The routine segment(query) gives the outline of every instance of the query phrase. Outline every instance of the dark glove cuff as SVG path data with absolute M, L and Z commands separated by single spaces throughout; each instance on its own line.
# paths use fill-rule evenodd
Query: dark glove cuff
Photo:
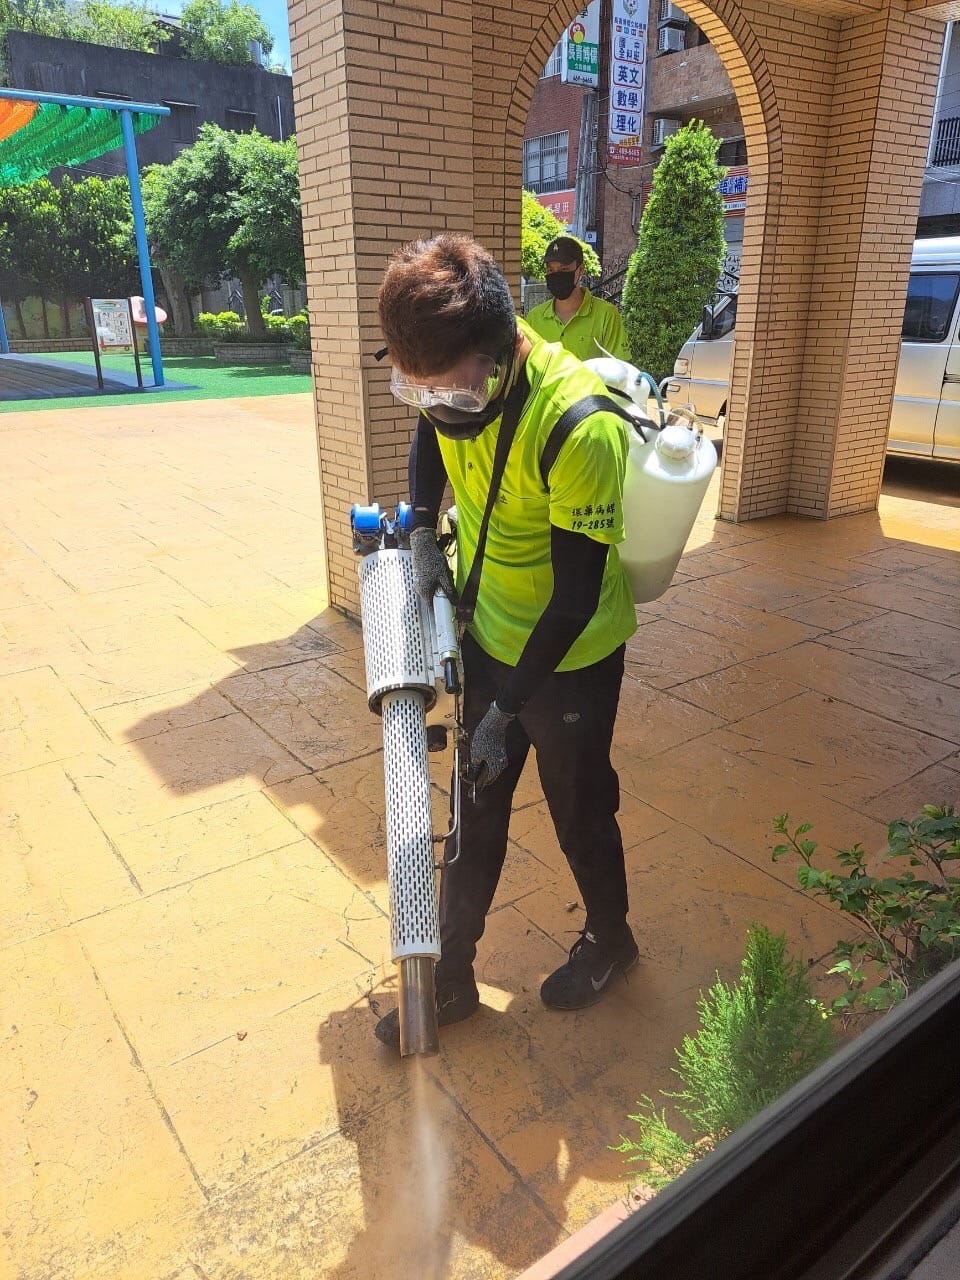
M 432 512 L 424 508 L 415 508 L 413 514 L 412 531 L 422 528 L 429 528 L 435 532 L 438 519 L 438 513 Z

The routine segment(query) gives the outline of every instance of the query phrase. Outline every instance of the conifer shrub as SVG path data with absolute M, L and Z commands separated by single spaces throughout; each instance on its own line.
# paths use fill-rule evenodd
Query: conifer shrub
M 659 380 L 672 372 L 676 355 L 701 319 L 703 306 L 715 293 L 725 253 L 723 201 L 718 187 L 727 170 L 716 161 L 720 142 L 701 121 L 693 121 L 668 138 L 662 160 L 654 172 L 651 194 L 643 210 L 636 249 L 631 257 L 623 289 L 622 316 L 634 363 Z
M 699 1029 L 676 1050 L 677 1065 L 673 1070 L 683 1086 L 679 1092 L 662 1094 L 680 1120 L 675 1129 L 666 1108 L 644 1094 L 630 1119 L 637 1127 L 613 1149 L 624 1154 L 628 1163 L 646 1165 L 639 1180 L 654 1190 L 662 1188 L 828 1057 L 834 1048 L 834 1037 L 825 1011 L 815 997 L 804 963 L 787 955 L 786 938 L 756 924 L 748 930 L 739 979 L 734 985 L 718 980 L 698 1001 Z

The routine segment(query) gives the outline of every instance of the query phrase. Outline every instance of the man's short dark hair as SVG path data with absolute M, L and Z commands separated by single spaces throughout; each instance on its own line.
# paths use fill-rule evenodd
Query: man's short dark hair
M 582 246 L 575 238 L 567 236 L 559 236 L 552 240 L 544 252 L 544 263 L 556 262 L 573 265 L 582 265 L 584 260 Z
M 442 234 L 431 239 L 410 242 L 393 254 L 378 294 L 379 321 L 392 360 L 405 373 L 419 379 L 446 372 L 468 354 L 480 353 L 499 358 L 512 341 L 516 327 L 514 304 L 507 281 L 491 254 L 468 235 Z

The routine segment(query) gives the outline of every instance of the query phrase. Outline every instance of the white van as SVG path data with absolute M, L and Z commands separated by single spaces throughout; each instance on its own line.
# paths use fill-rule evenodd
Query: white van
M 902 342 L 888 443 L 889 453 L 960 461 L 960 317 L 960 236 L 916 241 L 914 248 L 902 332 Z M 681 349 L 665 392 L 672 405 L 692 404 L 700 420 L 722 427 L 726 412 L 735 335 L 737 298 L 734 294 L 705 309 L 702 323 Z

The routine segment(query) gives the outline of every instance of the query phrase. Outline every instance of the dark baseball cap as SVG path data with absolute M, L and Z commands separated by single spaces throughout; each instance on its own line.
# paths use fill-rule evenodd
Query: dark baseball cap
M 583 252 L 581 244 L 575 238 L 567 236 L 559 236 L 552 240 L 545 250 L 544 257 L 544 263 L 557 262 L 578 264 L 583 265 Z

